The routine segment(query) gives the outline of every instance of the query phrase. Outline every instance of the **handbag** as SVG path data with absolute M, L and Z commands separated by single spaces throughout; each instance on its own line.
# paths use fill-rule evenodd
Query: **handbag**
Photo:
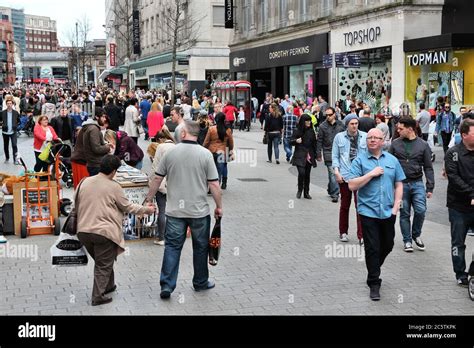
M 139 134 L 144 134 L 145 132 L 143 126 L 140 124 L 137 125 L 137 130 Z
M 74 202 L 74 206 L 71 211 L 66 220 L 61 230 L 62 233 L 65 233 L 71 235 L 76 235 L 77 233 L 77 211 L 79 202 L 78 198 L 78 194 L 81 186 L 84 180 L 85 179 L 83 179 L 78 186 L 77 190 L 75 194 Z
M 268 144 L 268 133 L 267 135 L 266 131 L 263 137 L 263 144 Z
M 48 142 L 44 149 L 43 149 L 38 157 L 41 161 L 48 163 L 50 163 L 50 152 L 52 145 L 52 143 L 50 142 Z

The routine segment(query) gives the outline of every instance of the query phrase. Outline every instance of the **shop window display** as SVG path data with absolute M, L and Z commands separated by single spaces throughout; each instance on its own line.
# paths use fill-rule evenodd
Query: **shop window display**
M 311 64 L 306 64 L 304 65 L 294 66 L 290 66 L 289 70 L 290 90 L 290 95 L 295 95 L 298 100 L 303 100 L 307 103 L 312 103 L 314 96 L 313 83 L 313 70 Z
M 465 50 L 449 51 L 448 56 L 448 62 L 443 64 L 437 64 L 410 66 L 409 61 L 406 61 L 406 78 L 405 95 L 406 101 L 410 103 L 411 107 L 415 107 L 418 113 L 420 103 L 423 102 L 427 105 L 431 114 L 435 116 L 438 98 L 442 97 L 451 103 L 451 107 L 454 112 L 458 113 L 461 106 L 474 104 L 474 49 L 467 49 Z M 407 53 L 408 57 L 414 53 Z
M 338 82 L 338 99 L 344 100 L 349 93 L 353 99 L 361 100 L 369 105 L 376 114 L 387 102 L 388 105 L 391 97 L 391 77 L 392 73 L 391 64 L 391 47 L 358 52 L 353 52 L 361 55 L 361 66 L 356 68 L 337 68 Z

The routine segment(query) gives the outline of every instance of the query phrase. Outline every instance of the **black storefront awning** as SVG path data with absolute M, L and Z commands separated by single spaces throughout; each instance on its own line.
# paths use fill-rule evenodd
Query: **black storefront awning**
M 474 47 L 474 34 L 470 33 L 450 33 L 441 35 L 421 38 L 406 40 L 404 42 L 404 52 L 411 52 L 447 48 L 463 48 Z

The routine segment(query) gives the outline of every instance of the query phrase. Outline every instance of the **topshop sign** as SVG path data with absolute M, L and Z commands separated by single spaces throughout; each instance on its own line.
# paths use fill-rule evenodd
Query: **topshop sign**
M 353 31 L 343 33 L 344 37 L 345 46 L 352 46 L 358 44 L 372 43 L 378 40 L 381 34 L 381 28 L 378 26 L 372 27 L 364 29 Z

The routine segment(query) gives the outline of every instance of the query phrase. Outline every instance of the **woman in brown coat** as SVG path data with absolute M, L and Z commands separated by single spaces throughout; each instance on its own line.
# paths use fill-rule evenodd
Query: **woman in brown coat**
M 155 210 L 154 204 L 143 206 L 131 203 L 125 196 L 124 192 L 119 183 L 113 180 L 117 170 L 121 165 L 120 159 L 112 155 L 106 155 L 101 161 L 98 175 L 87 178 L 80 184 L 76 199 L 78 203 L 77 218 L 77 236 L 95 262 L 94 271 L 94 281 L 92 295 L 92 306 L 109 303 L 113 300 L 105 295 L 116 290 L 113 267 L 116 257 L 125 250 L 125 246 L 122 229 L 123 213 L 140 214 L 153 214 Z
M 227 161 L 232 159 L 234 146 L 234 143 L 231 129 L 225 127 L 225 113 L 219 112 L 215 117 L 215 126 L 210 127 L 203 144 L 203 146 L 210 150 L 214 157 L 219 176 L 219 181 L 221 184 L 221 189 L 226 189 L 228 176 Z

